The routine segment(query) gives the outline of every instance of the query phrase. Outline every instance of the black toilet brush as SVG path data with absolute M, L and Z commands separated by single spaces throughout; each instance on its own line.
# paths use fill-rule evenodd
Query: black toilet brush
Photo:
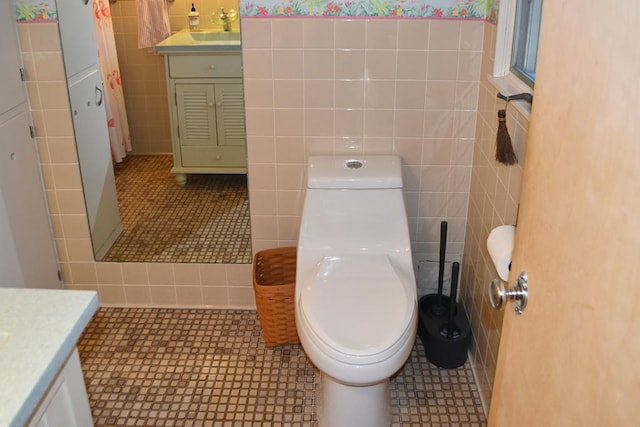
M 439 260 L 438 283 L 438 297 L 437 304 L 433 307 L 433 311 L 436 316 L 440 317 L 446 314 L 446 308 L 443 301 L 443 294 L 444 272 L 446 252 L 447 234 L 448 223 L 445 221 L 441 221 L 440 246 Z
M 456 339 L 460 337 L 460 328 L 455 326 L 454 320 L 457 313 L 456 306 L 456 302 L 459 270 L 460 266 L 458 262 L 454 262 L 452 266 L 451 284 L 450 293 L 450 302 L 448 316 L 448 322 L 442 326 L 440 333 L 441 335 L 451 339 Z

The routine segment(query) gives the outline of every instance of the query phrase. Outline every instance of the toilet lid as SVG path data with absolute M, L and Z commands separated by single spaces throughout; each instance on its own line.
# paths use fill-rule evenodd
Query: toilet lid
M 364 356 L 376 354 L 388 348 L 401 337 L 411 319 L 413 301 L 407 287 L 401 280 L 386 255 L 357 255 L 325 257 L 314 272 L 304 284 L 300 298 L 301 310 L 314 332 L 325 344 L 342 353 L 355 356 Z

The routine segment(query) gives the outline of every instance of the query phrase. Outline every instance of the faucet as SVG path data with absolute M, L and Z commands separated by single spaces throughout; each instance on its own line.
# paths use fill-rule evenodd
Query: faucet
M 236 12 L 232 9 L 230 13 L 225 12 L 224 8 L 222 8 L 219 16 L 219 20 L 222 22 L 223 30 L 224 31 L 231 31 L 232 29 L 232 21 L 234 21 L 236 17 Z

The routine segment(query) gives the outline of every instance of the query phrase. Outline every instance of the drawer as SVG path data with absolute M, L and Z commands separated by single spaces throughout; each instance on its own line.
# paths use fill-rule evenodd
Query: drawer
M 246 167 L 246 151 L 245 147 L 213 147 L 191 146 L 181 146 L 182 164 L 183 167 Z
M 241 62 L 241 55 L 190 55 L 186 56 L 168 56 L 170 77 L 175 78 L 195 78 L 242 77 Z

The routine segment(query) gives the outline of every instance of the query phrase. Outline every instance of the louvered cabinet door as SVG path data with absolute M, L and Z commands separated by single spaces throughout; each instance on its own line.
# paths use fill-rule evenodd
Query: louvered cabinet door
M 176 82 L 175 86 L 180 157 L 180 166 L 174 168 L 174 172 L 183 173 L 246 173 L 246 152 L 244 118 L 244 107 L 242 93 L 242 85 L 238 83 L 203 83 L 204 79 L 197 81 Z
M 218 52 L 214 54 L 203 52 L 203 54 L 178 54 L 166 56 L 165 61 L 170 98 L 171 121 L 174 163 L 172 170 L 179 185 L 186 185 L 188 174 L 247 174 L 247 153 L 241 59 L 239 52 Z
M 178 83 L 175 85 L 177 101 L 178 131 L 181 146 L 217 146 L 216 114 L 215 101 L 215 92 L 213 84 L 186 84 Z
M 246 144 L 245 121 L 243 90 L 243 85 L 234 83 L 216 83 L 215 88 L 218 142 L 218 146 L 240 146 L 244 147 Z

